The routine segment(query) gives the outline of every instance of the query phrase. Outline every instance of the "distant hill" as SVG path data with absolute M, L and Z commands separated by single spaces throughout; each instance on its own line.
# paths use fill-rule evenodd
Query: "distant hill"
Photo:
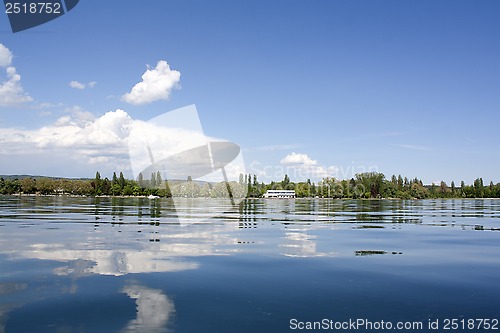
M 56 177 L 45 176 L 35 175 L 0 175 L 0 178 L 2 178 L 5 180 L 11 180 L 27 178 L 31 178 L 37 180 L 42 178 L 49 179 L 64 179 L 83 180 L 87 180 L 91 178 L 76 178 Z
M 42 178 L 47 179 L 52 179 L 56 180 L 60 179 L 77 180 L 92 180 L 95 178 L 79 178 L 57 177 L 46 176 L 36 175 L 0 175 L 0 178 L 2 178 L 5 180 L 11 180 L 27 178 L 31 178 L 37 180 Z M 209 183 L 209 182 L 197 180 L 192 180 L 192 182 L 200 186 L 204 185 L 205 183 Z M 170 184 L 175 184 L 179 183 L 186 182 L 186 180 L 169 180 Z

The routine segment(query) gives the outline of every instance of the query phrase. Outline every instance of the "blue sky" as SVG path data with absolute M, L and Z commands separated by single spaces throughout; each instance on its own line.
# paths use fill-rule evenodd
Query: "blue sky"
M 265 181 L 281 179 L 285 171 L 296 181 L 323 177 L 350 178 L 354 173 L 368 170 L 421 178 L 425 184 L 442 180 L 471 183 L 478 176 L 499 183 L 500 105 L 500 1 L 212 1 L 111 1 L 81 0 L 77 7 L 58 19 L 26 31 L 12 34 L 6 14 L 0 16 L 0 42 L 13 57 L 0 56 L 0 174 L 23 173 L 73 177 L 90 177 L 99 169 L 107 177 L 115 170 L 131 175 L 125 154 L 112 151 L 117 145 L 106 146 L 98 136 L 91 150 L 63 140 L 90 123 L 115 128 L 124 118 L 118 119 L 117 109 L 124 110 L 130 119 L 146 121 L 165 112 L 195 103 L 205 134 L 238 143 L 242 147 L 247 170 Z M 141 79 L 149 65 L 153 75 L 160 61 L 168 63 L 164 79 L 172 84 L 160 98 L 149 94 L 138 104 L 124 98 Z M 66 125 L 60 142 L 46 141 L 47 132 Z M 14 68 L 20 79 L 13 83 L 7 68 Z M 108 112 L 108 123 L 100 119 Z M 175 70 L 181 78 L 175 81 Z

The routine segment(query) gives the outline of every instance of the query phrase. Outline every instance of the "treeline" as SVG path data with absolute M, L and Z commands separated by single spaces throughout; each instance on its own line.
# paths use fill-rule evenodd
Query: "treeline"
M 235 198 L 240 198 L 245 196 L 245 186 L 241 185 L 237 182 L 230 182 L 227 185 L 225 182 L 213 183 L 193 181 L 189 176 L 187 180 L 181 181 L 177 180 L 173 181 L 166 181 L 162 179 L 160 172 L 153 173 L 149 179 L 146 179 L 140 174 L 137 180 L 126 179 L 121 171 L 118 177 L 115 171 L 111 179 L 107 178 L 102 178 L 98 171 L 93 179 L 72 179 L 38 178 L 27 177 L 19 179 L 8 179 L 0 178 L 0 194 L 16 194 L 63 195 L 100 196 L 147 196 L 151 195 L 163 197 L 228 197 L 228 186 L 230 189 L 231 195 Z
M 273 189 L 277 190 L 282 189 L 295 190 L 297 197 L 349 198 L 357 199 L 360 198 L 388 198 L 411 199 L 442 198 L 500 198 L 500 183 L 494 184 L 491 182 L 487 185 L 484 184 L 482 178 L 477 178 L 472 185 L 466 185 L 463 180 L 458 187 L 453 180 L 449 185 L 443 181 L 438 184 L 426 185 L 418 178 L 411 179 L 393 175 L 390 179 L 386 179 L 384 173 L 368 172 L 357 174 L 349 180 L 336 180 L 333 178 L 325 178 L 316 184 L 309 182 L 311 181 L 292 183 L 286 174 L 284 178 L 281 182 L 271 182 L 271 184 L 258 188 L 256 194 L 260 195 L 269 189 Z
M 346 198 L 389 198 L 412 199 L 441 198 L 500 198 L 500 183 L 495 184 L 491 182 L 485 186 L 482 178 L 477 178 L 472 185 L 467 185 L 462 181 L 458 187 L 455 182 L 425 185 L 417 178 L 411 179 L 393 175 L 390 179 L 386 179 L 384 174 L 373 172 L 357 174 L 349 180 L 337 180 L 333 178 L 325 178 L 316 183 L 310 181 L 300 182 L 292 182 L 286 174 L 283 180 L 266 184 L 258 181 L 256 175 L 240 175 L 239 181 L 213 183 L 194 181 L 190 177 L 183 181 L 169 181 L 163 180 L 160 173 L 152 173 L 150 177 L 146 180 L 141 173 L 137 180 L 130 180 L 125 178 L 121 171 L 118 176 L 115 172 L 111 179 L 102 178 L 98 171 L 93 179 L 70 179 L 38 178 L 27 177 L 19 179 L 8 179 L 0 178 L 0 194 L 76 195 L 89 196 L 109 195 L 114 196 L 144 196 L 153 195 L 163 197 L 228 197 L 228 191 L 234 198 L 249 197 L 261 197 L 268 190 L 295 190 L 297 197 Z
M 133 196 L 150 195 L 169 196 L 167 187 L 156 186 L 156 181 L 150 189 L 150 184 L 141 184 L 137 181 L 126 179 L 121 171 L 118 177 L 115 171 L 111 180 L 107 178 L 102 178 L 98 171 L 94 179 L 74 179 L 36 178 L 27 177 L 19 179 L 8 179 L 0 178 L 0 194 L 30 194 L 53 195 L 72 195 L 95 196 L 105 195 L 120 196 Z

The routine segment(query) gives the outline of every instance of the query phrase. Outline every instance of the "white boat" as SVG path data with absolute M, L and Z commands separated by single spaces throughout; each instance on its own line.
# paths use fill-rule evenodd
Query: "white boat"
M 296 196 L 296 194 L 294 190 L 267 190 L 265 194 L 262 196 L 265 198 L 283 198 L 288 199 L 295 198 Z
M 150 194 L 148 197 L 148 199 L 156 199 L 160 197 L 155 195 L 154 195 Z

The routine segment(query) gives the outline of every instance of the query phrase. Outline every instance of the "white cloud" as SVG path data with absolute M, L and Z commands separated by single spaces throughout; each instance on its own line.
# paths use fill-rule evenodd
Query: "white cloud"
M 13 55 L 9 49 L 2 44 L 0 44 L 0 67 L 6 67 L 11 65 L 12 61 Z
M 103 173 L 115 171 L 134 171 L 132 162 L 138 163 L 138 171 L 142 170 L 151 164 L 150 157 L 148 150 L 141 140 L 147 139 L 149 146 L 156 161 L 177 152 L 185 150 L 205 144 L 209 140 L 214 141 L 214 139 L 205 137 L 203 132 L 198 132 L 193 128 L 188 129 L 167 127 L 153 123 L 132 119 L 125 111 L 118 109 L 97 117 L 77 106 L 73 106 L 64 110 L 65 114 L 52 124 L 36 129 L 30 129 L 0 128 L 0 160 L 9 162 L 0 166 L 0 173 L 7 173 L 9 168 L 17 172 L 22 164 L 24 172 L 36 174 L 48 165 L 52 165 L 51 172 L 63 177 L 63 173 L 72 176 L 87 176 L 92 175 L 92 170 L 98 170 Z M 36 164 L 25 165 L 26 156 L 30 157 L 41 155 L 46 156 L 43 161 L 37 157 Z M 236 179 L 242 170 L 233 170 L 228 167 L 227 172 L 229 177 Z M 86 174 L 76 174 L 77 168 L 89 170 Z M 185 118 L 180 117 L 180 123 Z M 135 158 L 131 160 L 132 152 Z
M 136 105 L 145 104 L 160 100 L 167 100 L 169 97 L 172 90 L 178 86 L 181 74 L 180 71 L 172 70 L 167 62 L 163 60 L 160 60 L 155 68 L 151 69 L 148 65 L 147 71 L 142 75 L 142 81 L 136 84 L 129 93 L 125 93 L 121 98 L 128 103 Z
M 66 116 L 60 117 L 56 122 L 54 125 L 54 126 L 59 127 L 69 125 L 71 124 L 71 117 L 67 115 Z
M 61 117 L 54 124 L 33 130 L 8 128 L 0 128 L 0 159 L 10 162 L 2 167 L 2 172 L 8 172 L 9 168 L 15 171 L 19 169 L 21 161 L 25 161 L 26 157 L 43 156 L 45 157 L 36 159 L 36 164 L 24 165 L 23 170 L 32 173 L 38 173 L 44 169 L 50 169 L 58 175 L 63 174 L 70 176 L 75 175 L 76 171 L 71 170 L 93 170 L 97 168 L 91 165 L 99 164 L 98 169 L 104 172 L 119 170 L 127 171 L 129 168 L 127 142 L 128 128 L 134 122 L 128 114 L 122 110 L 110 111 L 97 119 L 90 113 L 75 107 L 67 110 L 67 114 Z
M 33 101 L 33 99 L 26 93 L 25 93 L 21 84 L 21 76 L 16 72 L 16 68 L 11 65 L 13 56 L 10 50 L 2 44 L 0 44 L 0 67 L 6 68 L 6 80 L 0 83 L 0 106 L 11 106 Z
M 292 152 L 292 153 L 283 158 L 280 162 L 282 164 L 286 165 L 293 164 L 310 165 L 314 165 L 318 164 L 316 160 L 312 160 L 307 154 L 304 154 Z
M 71 88 L 80 89 L 82 90 L 85 89 L 85 84 L 81 83 L 77 81 L 71 81 L 69 84 L 69 85 Z
M 96 84 L 98 82 L 93 81 L 86 84 L 78 81 L 71 81 L 69 84 L 69 85 L 71 88 L 83 90 L 84 89 L 88 86 L 89 88 L 93 88 Z
M 315 179 L 320 179 L 330 177 L 338 178 L 338 174 L 339 170 L 336 166 L 322 166 L 302 164 L 298 164 L 296 165 L 291 165 L 287 166 L 284 172 L 289 175 L 292 179 L 303 180 L 308 178 Z
M 15 67 L 9 66 L 6 70 L 7 76 L 7 80 L 1 83 L 0 84 L 0 106 L 11 106 L 33 101 L 33 99 L 26 93 L 25 94 L 20 81 L 21 77 L 16 71 Z
M 75 105 L 75 106 L 64 109 L 64 112 L 68 113 L 72 117 L 70 117 L 72 124 L 85 125 L 94 121 L 96 119 L 95 118 L 94 114 L 84 110 L 84 109 L 77 105 Z
M 244 149 L 244 151 L 249 152 L 258 152 L 262 151 L 265 152 L 269 152 L 283 150 L 288 150 L 300 148 L 302 146 L 299 144 L 283 144 L 279 145 L 268 145 L 264 146 L 248 147 Z
M 97 150 L 106 155 L 105 148 L 109 148 L 112 153 L 114 147 L 124 146 L 124 141 L 126 137 L 127 127 L 132 123 L 132 119 L 125 111 L 118 109 L 119 110 L 109 112 L 91 122 L 69 116 L 65 116 L 59 119 L 54 126 L 43 127 L 33 134 L 33 139 L 38 147 L 63 148 L 79 149 L 84 152 Z M 78 114 L 86 117 L 86 112 Z
M 38 103 L 36 106 L 36 108 L 41 109 L 48 108 L 52 108 L 63 107 L 64 105 L 64 104 L 60 102 L 56 103 L 46 102 L 41 102 L 43 103 Z
M 391 145 L 393 146 L 406 149 L 413 150 L 426 151 L 430 150 L 430 148 L 425 146 L 416 145 L 410 144 L 395 144 Z
M 253 172 L 259 175 L 259 177 L 271 180 L 275 180 L 281 178 L 286 174 L 293 180 L 298 181 L 303 181 L 309 178 L 315 181 L 323 178 L 330 177 L 339 178 L 340 169 L 336 166 L 330 165 L 332 166 L 319 165 L 317 160 L 312 160 L 307 154 L 294 152 L 281 159 L 280 166 L 271 167 L 269 166 L 262 167 L 259 162 L 253 162 L 250 166 Z

